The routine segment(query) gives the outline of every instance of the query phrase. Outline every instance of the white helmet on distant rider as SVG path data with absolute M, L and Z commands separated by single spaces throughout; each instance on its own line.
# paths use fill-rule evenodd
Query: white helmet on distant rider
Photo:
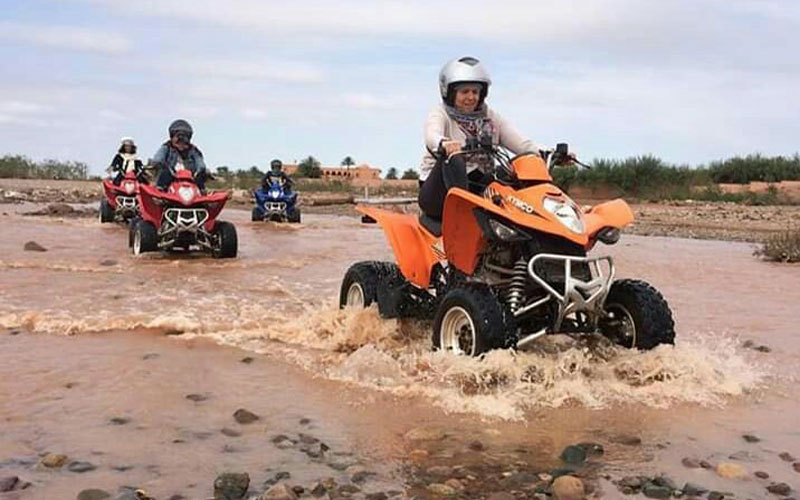
M 452 106 L 455 98 L 455 91 L 458 85 L 468 83 L 479 84 L 481 87 L 479 106 L 482 104 L 487 95 L 491 81 L 488 72 L 480 61 L 476 58 L 467 56 L 452 60 L 445 64 L 441 70 L 439 76 L 439 82 L 441 97 L 446 104 Z

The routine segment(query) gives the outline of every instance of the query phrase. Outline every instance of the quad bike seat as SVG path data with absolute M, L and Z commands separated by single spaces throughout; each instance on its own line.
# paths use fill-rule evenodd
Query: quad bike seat
M 441 220 L 437 220 L 423 213 L 421 213 L 419 217 L 419 221 L 422 226 L 429 232 L 433 235 L 437 237 L 442 237 L 442 224 Z

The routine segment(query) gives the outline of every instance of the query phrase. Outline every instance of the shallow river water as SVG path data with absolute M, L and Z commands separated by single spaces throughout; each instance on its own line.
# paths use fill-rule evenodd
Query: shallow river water
M 520 471 L 541 472 L 558 466 L 562 447 L 587 440 L 604 445 L 606 453 L 598 463 L 598 498 L 623 497 L 603 476 L 664 473 L 744 498 L 767 498 L 765 487 L 775 481 L 800 485 L 800 475 L 779 454 L 800 455 L 798 310 L 800 267 L 763 263 L 752 256 L 753 246 L 739 243 L 625 236 L 617 246 L 598 249 L 614 255 L 620 276 L 647 279 L 665 295 L 676 316 L 677 344 L 643 353 L 601 349 L 557 338 L 542 340 L 530 353 L 493 352 L 481 361 L 430 352 L 429 324 L 380 320 L 375 310 L 341 311 L 336 307 L 339 283 L 347 267 L 357 260 L 392 259 L 381 230 L 345 216 L 309 215 L 301 226 L 251 223 L 246 211 L 226 209 L 225 217 L 238 225 L 240 258 L 224 262 L 197 255 L 154 255 L 136 259 L 128 252 L 126 229 L 89 220 L 21 216 L 19 207 L 4 206 L 0 230 L 0 476 L 16 475 L 34 484 L 26 490 L 1 494 L 0 498 L 73 498 L 83 488 L 142 487 L 155 497 L 209 498 L 214 475 L 225 470 L 249 472 L 255 492 L 277 472 L 290 471 L 292 482 L 310 487 L 315 479 L 330 476 L 343 483 L 361 468 L 377 474 L 359 485 L 364 493 L 402 491 L 434 497 L 413 481 L 421 466 L 491 464 L 489 475 Z M 710 470 L 685 468 L 680 461 L 684 458 L 740 463 L 748 472 L 767 470 L 772 478 L 722 479 Z M 46 451 L 95 464 L 98 469 L 81 474 L 35 465 Z M 299 434 L 323 441 L 330 449 L 317 458 L 305 448 Z M 239 425 L 231 414 L 243 407 L 262 417 L 252 424 Z M 37 241 L 47 252 L 22 251 L 26 241 Z M 762 441 L 748 444 L 741 436 L 755 433 Z M 282 435 L 300 443 L 277 447 Z

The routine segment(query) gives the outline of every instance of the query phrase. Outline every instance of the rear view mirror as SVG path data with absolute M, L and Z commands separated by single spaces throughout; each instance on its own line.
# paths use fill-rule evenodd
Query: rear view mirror
M 560 156 L 567 156 L 569 152 L 569 148 L 567 143 L 557 143 L 555 153 Z

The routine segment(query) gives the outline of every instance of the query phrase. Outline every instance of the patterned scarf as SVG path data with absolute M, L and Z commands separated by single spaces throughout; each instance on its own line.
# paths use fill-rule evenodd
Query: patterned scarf
M 454 106 L 445 105 L 446 112 L 459 126 L 464 133 L 469 137 L 479 137 L 481 131 L 491 126 L 490 120 L 487 116 L 486 107 L 484 106 L 474 112 L 468 113 L 459 112 Z

